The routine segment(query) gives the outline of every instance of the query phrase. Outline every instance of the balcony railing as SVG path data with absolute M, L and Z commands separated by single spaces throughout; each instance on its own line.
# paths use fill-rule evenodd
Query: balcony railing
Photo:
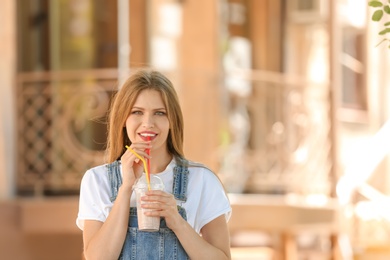
M 220 172 L 228 190 L 241 192 L 281 194 L 292 192 L 304 195 L 309 194 L 330 194 L 332 186 L 330 175 L 330 170 L 333 162 L 331 161 L 330 118 L 328 93 L 329 85 L 310 82 L 276 73 L 257 71 L 233 71 L 226 78 L 234 78 L 236 84 L 248 84 L 252 90 L 245 96 L 241 96 L 233 91 L 228 92 L 233 101 L 226 105 L 229 109 L 227 115 L 230 119 L 230 127 L 232 139 L 223 152 L 224 163 L 221 167 Z M 246 120 L 245 124 L 239 123 Z
M 40 193 L 44 192 L 52 194 L 74 193 L 78 192 L 81 178 L 86 169 L 103 162 L 106 129 L 105 118 L 113 92 L 117 89 L 116 82 L 117 70 L 94 70 L 92 71 L 57 72 L 24 73 L 18 76 L 17 95 L 18 145 L 17 188 L 19 193 Z

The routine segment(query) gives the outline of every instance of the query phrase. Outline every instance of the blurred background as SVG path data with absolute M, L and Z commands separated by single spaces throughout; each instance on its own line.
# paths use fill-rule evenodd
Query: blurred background
M 229 223 L 233 259 L 390 259 L 390 170 L 389 166 L 390 132 L 389 118 L 390 114 L 390 52 L 388 39 L 390 10 L 388 1 L 346 0 L 22 0 L 1 0 L 0 5 L 0 89 L 0 250 L 2 259 L 40 260 L 45 259 L 82 259 L 82 234 L 75 224 L 78 208 L 78 196 L 81 178 L 88 168 L 105 162 L 106 117 L 113 94 L 131 71 L 143 67 L 151 67 L 162 71 L 172 80 L 179 94 L 185 119 L 185 153 L 188 158 L 207 164 L 221 178 L 232 202 L 233 214 Z

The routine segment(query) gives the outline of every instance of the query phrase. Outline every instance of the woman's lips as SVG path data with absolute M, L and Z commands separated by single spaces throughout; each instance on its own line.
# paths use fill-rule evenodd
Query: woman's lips
M 156 133 L 139 133 L 139 136 L 145 141 L 147 141 L 155 139 L 157 135 Z

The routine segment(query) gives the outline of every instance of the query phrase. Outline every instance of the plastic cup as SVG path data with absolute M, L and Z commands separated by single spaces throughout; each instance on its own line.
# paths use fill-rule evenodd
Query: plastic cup
M 158 231 L 160 226 L 160 217 L 153 217 L 145 215 L 145 212 L 154 210 L 150 209 L 146 209 L 141 207 L 141 198 L 148 190 L 148 186 L 146 180 L 145 174 L 143 174 L 136 184 L 134 188 L 136 196 L 137 206 L 138 229 L 141 231 L 154 232 Z M 151 175 L 150 178 L 150 186 L 151 190 L 164 190 L 164 185 L 161 179 L 157 176 Z M 142 202 L 143 204 L 147 202 Z

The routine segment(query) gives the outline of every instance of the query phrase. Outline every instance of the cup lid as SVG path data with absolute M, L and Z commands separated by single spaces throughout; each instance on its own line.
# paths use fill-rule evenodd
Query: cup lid
M 151 174 L 150 177 L 150 185 L 152 190 L 164 190 L 164 184 L 161 178 L 153 174 Z M 134 185 L 134 189 L 143 189 L 148 188 L 147 181 L 145 173 L 143 173 L 141 177 L 138 179 Z

